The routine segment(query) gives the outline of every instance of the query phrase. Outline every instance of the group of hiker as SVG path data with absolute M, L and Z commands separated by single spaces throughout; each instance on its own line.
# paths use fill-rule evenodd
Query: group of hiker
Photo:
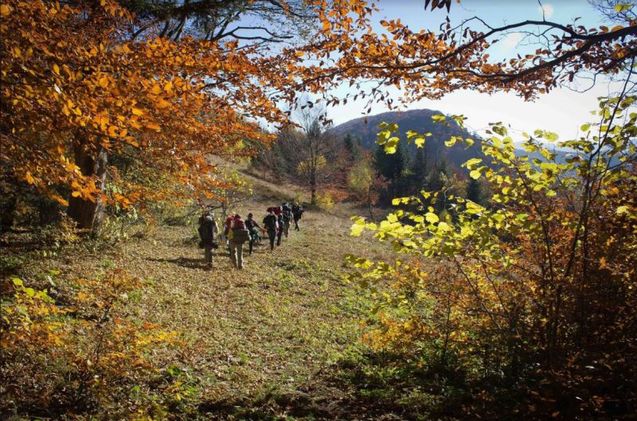
M 300 231 L 299 222 L 304 211 L 303 207 L 296 203 L 291 205 L 285 201 L 281 206 L 267 207 L 267 213 L 263 219 L 263 227 L 257 223 L 251 212 L 245 220 L 238 214 L 231 214 L 225 219 L 222 236 L 226 243 L 234 268 L 243 269 L 243 252 L 244 244 L 248 242 L 248 255 L 252 254 L 255 244 L 259 243 L 263 235 L 268 235 L 270 250 L 274 250 L 275 246 L 280 246 L 283 236 L 288 237 L 291 223 L 293 221 L 295 230 Z M 204 256 L 207 266 L 212 267 L 212 250 L 219 247 L 219 243 L 216 241 L 219 234 L 219 229 L 212 210 L 207 209 L 199 219 L 199 225 L 200 247 L 204 249 Z

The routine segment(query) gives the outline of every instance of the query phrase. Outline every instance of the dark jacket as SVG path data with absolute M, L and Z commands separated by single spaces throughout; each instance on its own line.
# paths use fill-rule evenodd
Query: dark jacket
M 214 220 L 211 215 L 204 215 L 199 218 L 199 225 L 198 232 L 201 240 L 202 246 L 207 247 L 212 247 L 214 242 L 217 230 L 217 226 Z
M 267 214 L 263 220 L 263 223 L 265 227 L 268 231 L 275 232 L 277 229 L 277 218 L 276 216 L 272 214 Z

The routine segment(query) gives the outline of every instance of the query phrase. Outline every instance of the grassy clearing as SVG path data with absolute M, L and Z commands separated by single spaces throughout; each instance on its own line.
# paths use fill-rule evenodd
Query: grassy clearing
M 307 211 L 301 222 L 301 232 L 292 231 L 281 247 L 271 252 L 265 244 L 257 248 L 252 256 L 246 256 L 246 268 L 240 271 L 233 268 L 225 250 L 216 250 L 211 271 L 204 268 L 202 252 L 196 245 L 196 216 L 187 224 L 160 227 L 149 237 L 132 239 L 115 248 L 95 253 L 69 248 L 45 256 L 40 252 L 33 252 L 9 269 L 21 276 L 46 285 L 48 272 L 55 271 L 58 287 L 64 289 L 62 280 L 96 276 L 112 268 L 122 268 L 143 280 L 143 287 L 129 295 L 125 310 L 134 321 L 156 323 L 163 328 L 178 332 L 183 342 L 183 347 L 155 349 L 153 359 L 171 375 L 179 376 L 181 387 L 177 392 L 176 416 L 187 418 L 266 418 L 290 417 L 304 419 L 349 417 L 353 397 L 343 386 L 333 381 L 338 362 L 357 354 L 360 316 L 351 301 L 352 289 L 342 278 L 344 254 L 353 252 L 371 256 L 386 253 L 379 244 L 369 239 L 358 242 L 354 251 L 349 236 L 350 220 L 343 215 L 354 211 L 347 209 L 329 213 Z M 261 200 L 244 204 L 238 211 L 245 215 L 249 210 L 260 216 L 271 203 Z M 368 411 L 363 407 L 357 411 L 363 415 Z

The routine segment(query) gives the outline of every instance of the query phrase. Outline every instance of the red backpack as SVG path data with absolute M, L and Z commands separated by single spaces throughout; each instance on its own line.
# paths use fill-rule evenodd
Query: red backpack
M 232 228 L 236 230 L 245 230 L 245 224 L 243 220 L 239 218 L 235 218 L 233 221 L 233 223 Z

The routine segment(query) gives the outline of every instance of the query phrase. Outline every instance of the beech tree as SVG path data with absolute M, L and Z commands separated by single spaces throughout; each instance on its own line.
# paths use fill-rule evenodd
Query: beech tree
M 318 14 L 324 35 L 303 48 L 306 58 L 313 58 L 318 64 L 305 66 L 298 85 L 316 91 L 345 84 L 357 88 L 343 97 L 327 95 L 327 104 L 346 104 L 349 100 L 366 96 L 372 101 L 385 101 L 390 107 L 395 105 L 395 98 L 387 94 L 386 88 L 390 86 L 404 90 L 403 102 L 409 102 L 424 98 L 439 98 L 445 94 L 460 89 L 469 89 L 484 92 L 511 91 L 529 99 L 571 82 L 580 75 L 615 74 L 622 72 L 637 52 L 637 24 L 631 3 L 616 3 L 613 9 L 624 17 L 623 22 L 612 27 L 603 26 L 588 28 L 575 22 L 564 23 L 547 20 L 525 20 L 495 27 L 476 15 L 453 26 L 449 18 L 437 30 L 410 28 L 398 19 L 382 20 L 380 33 L 370 24 L 374 9 L 365 2 L 348 1 L 348 7 Z M 500 61 L 493 60 L 486 50 L 501 41 L 510 32 L 519 32 L 538 47 L 535 51 L 526 55 L 508 57 Z M 433 8 L 451 6 L 449 1 L 425 2 Z M 370 89 L 357 83 L 361 80 L 376 81 Z
M 236 156 L 251 153 L 245 139 L 255 144 L 270 142 L 272 137 L 261 130 L 254 120 L 258 118 L 271 123 L 281 123 L 287 118 L 276 106 L 272 92 L 290 91 L 279 67 L 280 59 L 270 59 L 256 53 L 257 46 L 239 46 L 237 40 L 210 40 L 185 37 L 175 40 L 149 34 L 139 41 L 126 41 L 126 32 L 136 18 L 116 1 L 59 3 L 39 1 L 27 2 L 12 0 L 3 3 L 1 10 L 3 21 L 0 31 L 2 42 L 2 125 L 0 129 L 2 144 L 2 178 L 24 181 L 68 207 L 68 214 L 83 228 L 93 229 L 99 222 L 103 204 L 110 201 L 129 206 L 146 198 L 171 192 L 148 192 L 140 185 L 130 185 L 121 193 L 107 195 L 104 190 L 106 176 L 117 176 L 109 172 L 108 155 L 112 153 L 133 155 L 163 174 L 170 174 L 177 180 L 209 193 L 222 184 L 205 154 Z M 69 190 L 68 198 L 61 192 Z

